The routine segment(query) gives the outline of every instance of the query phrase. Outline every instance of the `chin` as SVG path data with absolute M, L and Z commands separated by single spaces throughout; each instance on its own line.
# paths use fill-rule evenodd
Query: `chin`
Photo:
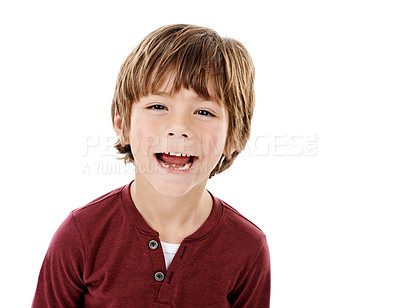
M 161 196 L 173 198 L 180 198 L 185 196 L 196 190 L 204 190 L 206 184 L 208 179 L 208 174 L 199 174 L 194 170 L 191 172 L 187 172 L 183 174 L 168 173 L 164 172 L 158 172 L 158 169 L 157 172 L 136 173 L 136 180 L 145 181 L 153 191 Z M 135 168 L 136 172 L 139 169 Z

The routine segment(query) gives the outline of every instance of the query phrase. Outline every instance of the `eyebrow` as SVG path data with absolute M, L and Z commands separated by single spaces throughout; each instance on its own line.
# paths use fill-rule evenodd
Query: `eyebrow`
M 154 91 L 156 92 L 152 92 L 151 95 L 166 96 L 170 97 L 172 96 L 171 93 L 159 91 Z

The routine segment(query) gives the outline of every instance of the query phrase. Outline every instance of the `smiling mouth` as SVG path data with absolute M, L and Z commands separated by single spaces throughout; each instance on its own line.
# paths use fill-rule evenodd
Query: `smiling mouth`
M 161 153 L 155 153 L 156 158 L 163 167 L 167 168 L 172 171 L 188 171 L 196 160 L 198 159 L 198 157 L 193 155 L 177 153 L 165 152 Z

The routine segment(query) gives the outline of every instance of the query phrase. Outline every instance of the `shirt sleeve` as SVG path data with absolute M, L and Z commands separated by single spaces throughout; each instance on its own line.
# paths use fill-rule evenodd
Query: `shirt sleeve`
M 58 229 L 52 239 L 42 265 L 39 276 L 36 290 L 32 305 L 32 308 L 57 308 L 82 307 L 83 303 L 83 295 L 86 289 L 83 279 L 84 253 L 84 249 L 79 231 L 72 214 L 72 212 Z
M 228 297 L 232 307 L 235 308 L 270 308 L 270 286 L 271 282 L 270 261 L 270 257 L 268 245 L 264 236 L 264 240 L 260 250 L 253 264 L 244 276 L 243 278 L 229 295 Z

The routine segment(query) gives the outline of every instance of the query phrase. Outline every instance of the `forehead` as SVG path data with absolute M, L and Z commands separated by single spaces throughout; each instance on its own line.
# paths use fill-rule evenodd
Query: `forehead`
M 189 84 L 180 78 L 176 73 L 170 71 L 166 73 L 158 80 L 152 76 L 149 81 L 147 89 L 147 95 L 157 95 L 167 97 L 171 97 L 178 94 L 178 93 L 182 94 L 184 93 L 194 99 L 206 101 L 211 101 L 221 106 L 221 108 L 223 104 L 221 99 L 218 99 L 216 88 L 212 80 L 206 80 L 205 85 L 207 86 L 201 86 L 197 83 Z

